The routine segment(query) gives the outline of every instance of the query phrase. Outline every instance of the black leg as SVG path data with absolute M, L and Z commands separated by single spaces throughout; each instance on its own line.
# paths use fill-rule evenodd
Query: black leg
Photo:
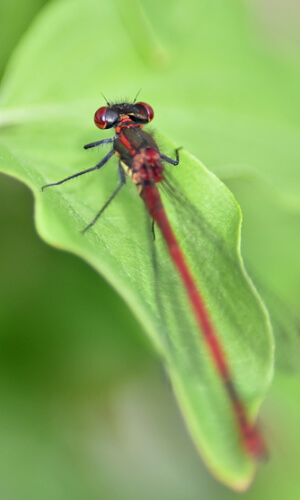
M 151 229 L 153 237 L 153 241 L 155 241 L 155 222 L 153 218 L 152 221 Z
M 178 165 L 179 163 L 179 155 L 178 151 L 183 148 L 181 147 L 180 147 L 175 150 L 176 160 L 174 160 L 165 155 L 161 153 L 160 154 L 161 159 L 173 165 Z
M 115 191 L 114 191 L 108 200 L 94 218 L 81 232 L 84 233 L 93 226 L 102 214 L 104 211 L 115 197 L 123 186 L 125 185 L 126 181 L 126 176 L 124 171 L 119 161 L 119 164 L 120 183 Z
M 99 169 L 104 165 L 105 165 L 110 158 L 114 155 L 114 150 L 111 150 L 97 165 L 93 167 L 75 174 L 64 179 L 58 182 L 49 184 L 42 186 L 42 191 L 47 187 L 59 185 L 67 181 L 89 172 Z
M 84 145 L 84 149 L 87 149 L 94 148 L 94 147 L 106 144 L 113 142 L 115 139 L 115 137 L 111 137 L 111 138 L 106 139 L 99 141 L 98 141 Z

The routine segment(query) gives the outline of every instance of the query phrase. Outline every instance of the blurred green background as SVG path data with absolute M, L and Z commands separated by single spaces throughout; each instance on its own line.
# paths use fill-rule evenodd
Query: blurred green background
M 140 327 L 113 290 L 89 267 L 77 258 L 46 246 L 36 234 L 33 224 L 33 201 L 29 190 L 13 179 L 1 174 L 0 191 L 1 258 L 0 355 L 1 410 L 0 415 L 0 497 L 6 500 L 61 499 L 166 499 L 233 498 L 237 496 L 214 480 L 202 464 L 188 435 L 160 363 Z M 269 266 L 267 285 L 288 299 L 289 304 L 297 307 L 300 298 L 299 269 L 286 270 L 284 266 L 275 279 L 272 269 L 281 265 L 280 256 L 272 258 L 272 224 L 283 228 L 284 261 L 292 251 L 291 261 L 297 262 L 299 248 L 290 248 L 288 229 L 294 227 L 297 211 L 281 210 L 281 203 L 270 202 L 268 208 L 274 217 L 267 228 L 258 227 L 255 240 L 256 222 L 265 208 L 253 202 L 253 190 L 272 192 L 278 188 L 267 181 L 251 177 L 252 168 L 260 168 L 261 157 L 243 146 L 243 139 L 230 144 L 226 153 L 218 151 L 218 137 L 212 127 L 213 113 L 200 123 L 202 157 L 191 137 L 189 144 L 175 119 L 176 107 L 170 126 L 164 125 L 164 132 L 199 156 L 209 168 L 214 168 L 234 191 L 243 208 L 245 220 L 244 249 L 261 274 Z M 259 470 L 258 475 L 246 498 L 296 499 L 300 494 L 298 464 L 300 457 L 300 384 L 297 376 L 281 372 L 277 376 L 263 409 L 261 424 L 270 444 L 270 461 Z M 298 78 L 300 65 L 300 5 L 295 2 L 244 0 L 245 7 L 254 42 L 261 46 L 275 65 L 280 63 L 287 71 L 282 77 L 282 101 L 290 105 L 286 81 Z M 1 75 L 11 53 L 45 2 L 30 0 L 6 3 L 0 0 Z M 286 114 L 286 131 L 293 127 L 294 140 L 291 147 L 299 141 L 299 107 L 294 116 Z M 262 145 L 267 141 L 277 147 L 277 136 L 265 136 L 263 119 L 258 132 Z M 270 232 L 270 247 L 261 244 L 260 232 Z M 251 182 L 241 182 L 239 164 L 243 166 Z M 291 151 L 289 161 L 297 165 L 300 153 Z M 299 194 L 294 184 L 295 192 L 288 195 L 290 206 Z M 270 98 L 278 98 L 278 94 L 270 87 Z M 259 117 L 260 110 L 253 106 L 253 116 Z M 178 93 L 186 91 L 177 80 Z M 216 28 L 213 23 L 206 28 L 213 33 Z M 182 117 L 183 127 L 187 126 L 188 118 Z M 243 75 L 247 81 L 247 60 Z M 168 16 L 157 11 L 152 16 Z M 120 79 L 120 95 L 122 91 L 123 75 Z M 253 81 L 258 90 L 261 82 Z M 184 94 L 180 102 L 184 107 Z M 274 130 L 277 118 L 274 113 Z

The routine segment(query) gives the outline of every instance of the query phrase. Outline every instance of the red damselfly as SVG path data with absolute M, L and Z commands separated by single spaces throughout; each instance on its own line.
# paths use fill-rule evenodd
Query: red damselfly
M 119 185 L 91 222 L 84 228 L 83 233 L 93 226 L 124 185 L 128 176 L 137 187 L 139 193 L 153 221 L 159 228 L 167 246 L 171 258 L 179 276 L 199 331 L 203 336 L 208 350 L 226 390 L 245 450 L 253 457 L 260 458 L 265 457 L 265 448 L 263 440 L 255 424 L 251 423 L 244 405 L 236 389 L 226 355 L 201 294 L 167 216 L 158 187 L 165 180 L 164 173 L 164 161 L 174 166 L 179 164 L 179 148 L 175 150 L 175 160 L 161 153 L 154 139 L 143 127 L 153 119 L 154 111 L 147 103 L 134 101 L 133 103 L 107 104 L 96 111 L 94 119 L 96 126 L 101 129 L 115 128 L 115 136 L 88 144 L 83 148 L 87 149 L 106 144 L 113 143 L 113 147 L 105 157 L 95 166 L 72 175 L 58 182 L 45 185 L 42 189 L 52 186 L 56 186 L 69 180 L 98 169 L 105 165 L 112 156 L 116 155 L 119 160 L 118 164 L 120 179 Z

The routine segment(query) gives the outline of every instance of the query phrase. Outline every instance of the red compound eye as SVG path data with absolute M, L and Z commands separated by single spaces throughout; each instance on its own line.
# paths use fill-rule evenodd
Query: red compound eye
M 94 116 L 94 121 L 97 127 L 101 129 L 103 129 L 107 128 L 107 120 L 106 116 L 108 108 L 109 107 L 100 107 L 96 112 Z
M 146 122 L 151 122 L 154 116 L 154 111 L 152 107 L 146 103 L 142 102 L 139 102 L 135 105 L 139 108 L 139 112 L 140 114 Z
M 116 125 L 119 119 L 119 113 L 110 107 L 101 107 L 103 108 L 99 108 L 95 114 L 95 122 L 96 126 L 102 129 L 107 129 L 112 127 Z

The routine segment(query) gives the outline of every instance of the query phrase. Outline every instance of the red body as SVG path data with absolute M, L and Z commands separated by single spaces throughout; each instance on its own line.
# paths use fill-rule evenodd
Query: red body
M 152 136 L 142 130 L 142 125 L 137 125 L 127 115 L 116 128 L 117 136 L 114 144 L 114 148 L 121 161 L 127 168 L 126 173 L 139 188 L 139 192 L 152 218 L 159 228 L 165 240 L 172 260 L 179 274 L 186 292 L 197 323 L 203 335 L 216 367 L 224 383 L 233 408 L 244 446 L 249 454 L 258 458 L 264 458 L 266 454 L 264 442 L 256 426 L 250 422 L 243 404 L 239 398 L 233 383 L 226 356 L 200 293 L 170 224 L 166 213 L 156 184 L 164 180 L 163 165 L 158 147 Z

